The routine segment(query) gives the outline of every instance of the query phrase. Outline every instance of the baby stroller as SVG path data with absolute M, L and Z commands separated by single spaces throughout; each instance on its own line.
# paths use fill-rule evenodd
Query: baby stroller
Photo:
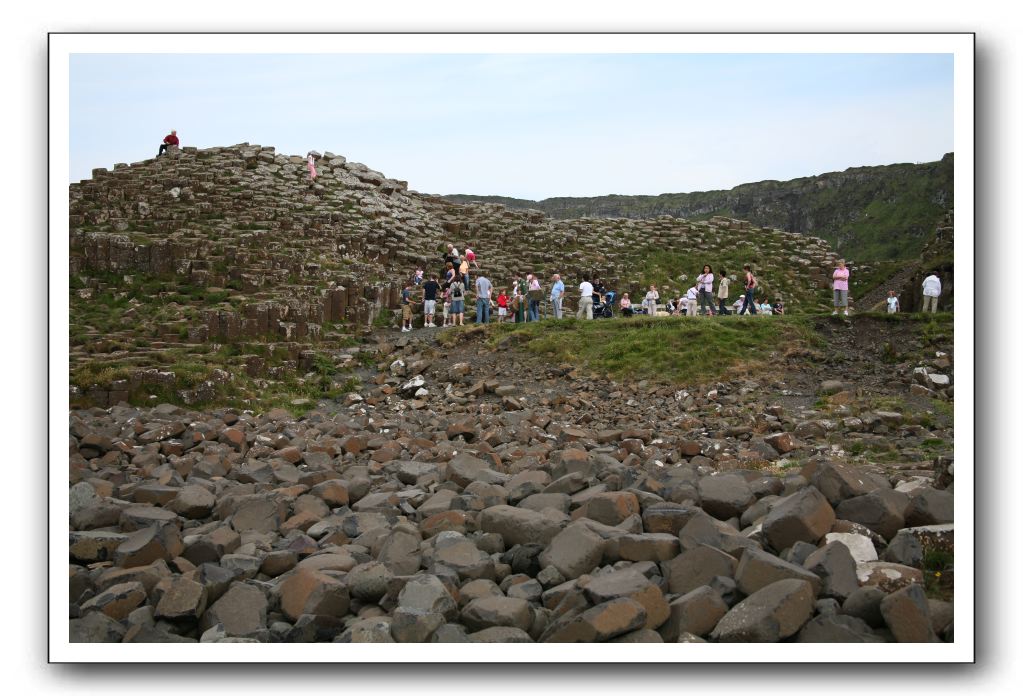
M 593 311 L 594 313 L 594 318 L 613 318 L 613 313 L 614 303 L 616 296 L 616 292 L 609 290 L 604 294 L 604 301 L 594 305 Z

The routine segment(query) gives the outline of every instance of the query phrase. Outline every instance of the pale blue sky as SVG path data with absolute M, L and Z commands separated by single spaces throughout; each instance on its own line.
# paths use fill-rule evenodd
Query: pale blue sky
M 165 134 L 175 127 L 183 145 L 207 147 L 248 142 L 275 146 L 280 153 L 302 155 L 312 149 L 345 155 L 425 193 L 495 194 L 527 198 L 680 192 L 718 189 L 766 179 L 782 180 L 864 165 L 932 161 L 953 150 L 953 60 L 950 54 L 804 54 L 342 55 L 74 54 L 70 63 L 70 181 L 89 178 L 92 169 L 154 156 Z

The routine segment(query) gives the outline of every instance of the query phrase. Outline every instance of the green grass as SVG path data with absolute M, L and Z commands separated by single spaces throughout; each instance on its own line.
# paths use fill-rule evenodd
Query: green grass
M 954 555 L 948 551 L 937 549 L 931 549 L 924 552 L 922 563 L 925 593 L 930 598 L 950 601 L 953 595 Z
M 492 348 L 508 339 L 528 352 L 543 357 L 553 363 L 569 363 L 593 374 L 608 374 L 618 378 L 647 379 L 662 383 L 677 384 L 705 383 L 734 372 L 771 368 L 786 350 L 815 343 L 815 337 L 805 321 L 792 317 L 755 318 L 751 317 L 691 318 L 637 318 L 606 321 L 578 321 L 574 319 L 517 324 L 490 325 L 486 329 L 471 327 L 449 331 L 440 340 L 453 343 L 469 332 L 486 334 L 486 341 Z

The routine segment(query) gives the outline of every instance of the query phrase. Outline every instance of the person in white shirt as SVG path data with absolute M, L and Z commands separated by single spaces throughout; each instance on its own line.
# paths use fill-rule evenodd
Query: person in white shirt
M 686 292 L 687 310 L 687 316 L 696 316 L 697 312 L 697 302 L 699 295 L 699 291 L 697 286 L 693 286 Z
M 593 287 L 588 278 L 584 278 L 579 287 L 580 297 L 576 319 L 593 319 Z
M 932 313 L 937 312 L 938 299 L 941 293 L 941 282 L 936 273 L 937 272 L 933 272 L 925 278 L 922 285 L 923 295 L 923 306 L 922 311 L 927 313 L 928 309 Z
M 887 309 L 887 313 L 895 313 L 899 311 L 899 300 L 894 290 L 890 290 L 887 299 L 886 297 Z
M 659 295 L 655 285 L 649 285 L 649 290 L 646 294 L 642 305 L 646 308 L 646 312 L 648 316 L 655 316 L 657 311 L 657 304 L 659 300 Z

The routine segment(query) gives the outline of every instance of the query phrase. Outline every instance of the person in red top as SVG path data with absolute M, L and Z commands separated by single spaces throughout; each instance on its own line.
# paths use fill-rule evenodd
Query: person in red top
M 508 303 L 509 299 L 504 289 L 503 288 L 497 298 L 499 323 L 503 323 L 508 313 Z
M 170 134 L 165 137 L 159 149 L 158 156 L 164 154 L 167 149 L 172 146 L 179 147 L 179 140 L 176 134 L 176 130 L 172 130 Z

